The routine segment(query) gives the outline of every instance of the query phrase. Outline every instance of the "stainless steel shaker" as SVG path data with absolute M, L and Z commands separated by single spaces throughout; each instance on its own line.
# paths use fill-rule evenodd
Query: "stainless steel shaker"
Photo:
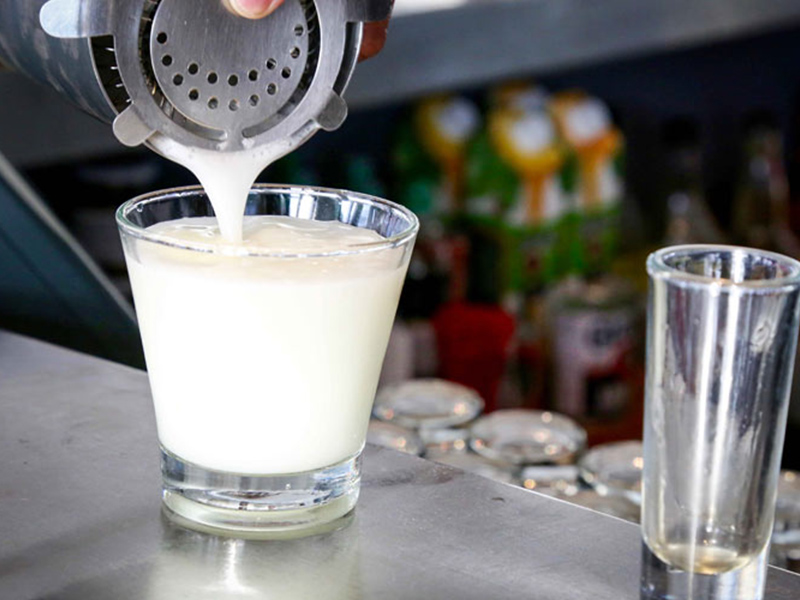
M 185 145 L 227 152 L 274 144 L 285 154 L 298 146 L 319 129 L 333 130 L 346 118 L 347 109 L 342 97 L 356 64 L 364 22 L 388 18 L 392 0 L 287 0 L 270 18 L 247 20 L 230 13 L 219 0 L 4 0 L 0 5 L 0 60 L 60 92 L 90 114 L 113 124 L 115 136 L 126 145 L 146 144 L 158 132 Z

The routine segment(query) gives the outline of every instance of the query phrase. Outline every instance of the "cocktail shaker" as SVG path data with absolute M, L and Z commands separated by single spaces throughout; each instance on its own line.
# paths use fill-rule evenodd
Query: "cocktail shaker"
M 154 134 L 162 134 L 185 146 L 228 152 L 272 144 L 284 155 L 320 129 L 333 130 L 340 125 L 348 113 L 342 95 L 353 73 L 361 41 L 363 22 L 386 19 L 391 11 L 392 0 L 286 0 L 274 14 L 257 21 L 235 16 L 218 0 L 6 0 L 0 4 L 0 61 L 59 91 L 88 113 L 113 124 L 114 133 L 122 143 L 131 146 L 148 143 Z

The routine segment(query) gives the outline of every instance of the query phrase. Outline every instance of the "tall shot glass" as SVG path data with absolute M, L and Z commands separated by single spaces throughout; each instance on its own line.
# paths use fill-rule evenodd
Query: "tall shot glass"
M 758 600 L 763 597 L 769 541 L 773 523 L 777 481 L 785 431 L 800 307 L 800 262 L 770 252 L 727 246 L 677 246 L 656 251 L 646 262 L 650 281 L 649 299 L 642 519 L 643 539 L 642 598 L 678 600 Z
M 360 460 L 379 374 L 418 226 L 417 218 L 406 209 L 385 200 L 351 192 L 292 186 L 255 186 L 246 204 L 246 225 L 253 216 L 279 216 L 311 221 L 337 221 L 376 232 L 378 240 L 363 243 L 344 240 L 324 250 L 297 250 L 213 243 L 195 221 L 178 222 L 188 235 L 176 236 L 156 225 L 191 217 L 207 218 L 215 214 L 204 192 L 198 187 L 153 192 L 122 204 L 117 215 L 144 347 L 161 449 L 164 505 L 172 518 L 190 527 L 276 537 L 306 533 L 330 527 L 353 509 L 359 494 Z M 305 223 L 304 234 L 325 226 Z

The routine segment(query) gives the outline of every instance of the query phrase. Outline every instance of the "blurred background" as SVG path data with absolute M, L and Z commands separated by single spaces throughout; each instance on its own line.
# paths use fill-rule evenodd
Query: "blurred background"
M 477 390 L 488 414 L 499 409 L 537 409 L 567 414 L 588 432 L 588 446 L 640 438 L 643 401 L 644 323 L 647 283 L 644 262 L 649 251 L 675 243 L 733 243 L 769 249 L 800 258 L 800 6 L 796 1 L 628 0 L 398 0 L 384 52 L 359 66 L 347 95 L 351 116 L 338 132 L 315 136 L 306 146 L 266 170 L 259 181 L 343 187 L 390 198 L 415 210 L 423 224 L 403 295 L 382 378 L 384 387 L 413 378 L 439 377 Z M 147 150 L 122 148 L 107 127 L 6 67 L 0 79 L 0 326 L 142 368 L 143 361 L 130 306 L 129 285 L 114 220 L 114 208 L 134 195 L 161 188 L 196 183 L 190 173 Z M 800 392 L 795 391 L 783 467 L 800 469 Z

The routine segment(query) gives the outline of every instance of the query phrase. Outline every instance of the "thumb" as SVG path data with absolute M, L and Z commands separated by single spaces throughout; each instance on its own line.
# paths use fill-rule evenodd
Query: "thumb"
M 240 16 L 251 19 L 260 19 L 274 12 L 283 2 L 283 0 L 223 0 L 231 11 Z

